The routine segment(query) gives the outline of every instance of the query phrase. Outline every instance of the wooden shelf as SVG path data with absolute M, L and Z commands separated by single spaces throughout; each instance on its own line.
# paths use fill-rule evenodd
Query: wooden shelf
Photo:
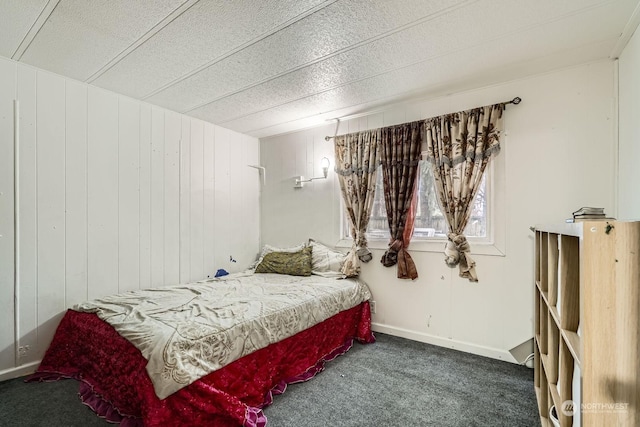
M 637 361 L 640 330 L 640 222 L 602 221 L 585 221 L 571 224 L 566 223 L 535 227 L 535 255 L 534 294 L 535 298 L 534 361 L 534 383 L 541 424 L 550 427 L 549 410 L 554 404 L 558 409 L 565 400 L 573 400 L 578 409 L 583 402 L 596 402 L 601 405 L 627 403 L 628 410 L 616 411 L 587 411 L 573 417 L 559 413 L 561 427 L 579 425 L 584 427 L 616 425 L 640 425 L 640 366 Z
M 546 291 L 540 291 L 541 294 L 544 300 L 545 304 L 545 305 L 549 306 L 548 297 L 548 292 Z
M 565 343 L 566 343 L 569 350 L 573 357 L 575 362 L 579 365 L 581 364 L 581 344 L 580 346 L 581 338 L 577 333 L 565 330 L 561 330 L 561 335 L 564 339 Z
M 554 223 L 550 224 L 538 225 L 533 227 L 538 231 L 546 233 L 551 233 L 561 235 L 565 235 L 578 237 L 582 237 L 583 230 L 582 223 Z
M 548 417 L 542 416 L 541 414 L 540 418 L 541 424 L 542 427 L 550 427 L 552 426 L 549 421 Z M 541 394 L 540 387 L 535 387 L 536 398 L 539 406 L 541 405 L 540 394 Z
M 536 282 L 536 286 L 537 286 L 539 291 L 553 318 L 558 328 L 560 328 L 561 323 L 560 320 L 560 316 L 556 307 L 549 304 L 549 298 L 548 293 L 549 292 L 540 290 L 539 283 L 540 282 Z
M 555 306 L 549 306 L 549 312 L 551 313 L 551 317 L 552 317 L 555 323 L 557 328 L 560 329 L 561 322 L 560 321 L 560 316 Z
M 557 384 L 549 384 L 549 389 L 551 393 L 553 403 L 556 407 L 557 408 L 561 408 L 562 402 L 560 395 L 558 391 Z
M 549 366 L 549 358 L 547 354 L 540 354 L 542 363 L 542 364 L 545 370 L 545 372 L 548 371 Z

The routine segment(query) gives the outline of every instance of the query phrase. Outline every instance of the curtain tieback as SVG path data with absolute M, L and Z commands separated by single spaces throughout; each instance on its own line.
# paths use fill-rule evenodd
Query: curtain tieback
M 454 267 L 459 264 L 460 276 L 468 279 L 473 282 L 477 282 L 478 280 L 475 270 L 475 262 L 470 255 L 470 246 L 465 236 L 461 234 L 453 233 L 448 233 L 448 239 L 449 239 L 445 248 L 445 262 L 450 267 Z
M 351 249 L 347 254 L 343 265 L 340 271 L 348 277 L 350 277 L 358 275 L 360 271 L 360 267 L 359 262 L 369 262 L 372 258 L 372 254 L 366 245 L 366 239 L 364 243 L 360 241 L 361 245 L 358 245 L 354 242 Z
M 372 254 L 368 247 L 364 246 L 359 246 L 357 247 L 356 248 L 356 254 L 360 260 L 361 261 L 365 263 L 369 262 L 372 258 Z
M 397 264 L 398 260 L 398 254 L 403 247 L 404 247 L 404 243 L 401 239 L 397 239 L 390 243 L 388 248 L 383 255 L 381 262 L 385 267 L 390 267 Z
M 416 266 L 407 250 L 406 250 L 405 245 L 402 239 L 395 239 L 389 246 L 389 248 L 382 257 L 381 262 L 386 268 L 398 264 L 398 273 L 397 277 L 401 279 L 408 279 L 415 280 L 418 276 Z
M 446 257 L 445 260 L 446 264 L 450 267 L 454 267 L 460 263 L 460 258 L 462 253 L 470 251 L 470 246 L 465 236 L 461 234 L 453 233 L 449 233 L 447 237 L 448 237 L 448 241 L 445 248 L 445 253 Z

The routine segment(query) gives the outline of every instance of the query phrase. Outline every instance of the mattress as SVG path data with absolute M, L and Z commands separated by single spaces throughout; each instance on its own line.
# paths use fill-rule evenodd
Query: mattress
M 287 383 L 307 380 L 324 368 L 325 362 L 347 351 L 355 340 L 366 343 L 375 341 L 370 329 L 369 290 L 364 283 L 356 279 L 340 280 L 312 276 L 302 277 L 271 274 L 242 274 L 186 285 L 134 292 L 81 304 L 67 312 L 41 365 L 31 380 L 47 380 L 73 378 L 80 380 L 82 400 L 104 418 L 127 425 L 201 424 L 258 426 L 267 423 L 261 408 L 270 403 L 273 395 L 284 391 Z M 164 385 L 176 383 L 176 391 L 168 392 Z M 153 373 L 160 373 L 160 388 L 152 377 Z M 214 339 L 216 331 L 224 334 Z M 158 358 L 150 368 L 154 356 Z M 218 345 L 221 350 L 210 350 Z

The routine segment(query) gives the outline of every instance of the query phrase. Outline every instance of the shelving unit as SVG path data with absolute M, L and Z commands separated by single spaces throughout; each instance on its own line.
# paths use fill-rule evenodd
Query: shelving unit
M 561 427 L 576 426 L 640 426 L 640 222 L 602 221 L 587 221 L 576 223 L 535 227 L 534 358 L 534 382 L 542 426 L 551 426 L 549 411 L 554 404 Z

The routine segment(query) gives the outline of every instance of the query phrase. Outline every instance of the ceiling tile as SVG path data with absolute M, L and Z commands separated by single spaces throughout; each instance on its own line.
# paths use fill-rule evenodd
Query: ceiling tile
M 566 26 L 575 24 L 571 20 L 580 19 L 585 25 L 585 32 L 599 23 L 607 25 L 607 19 L 594 9 L 590 22 L 573 16 L 564 21 L 558 21 L 517 34 L 494 41 L 491 45 L 480 48 L 469 48 L 461 54 L 446 55 L 408 67 L 349 84 L 327 91 L 251 114 L 244 115 L 220 125 L 261 137 L 264 129 L 274 124 L 300 121 L 309 122 L 313 116 L 325 118 L 341 117 L 334 115 L 337 110 L 353 107 L 350 113 L 363 112 L 362 105 L 377 106 L 414 97 L 419 93 L 423 97 L 441 96 L 451 91 L 480 87 L 544 71 L 551 65 L 556 68 L 559 64 L 565 66 L 605 57 L 617 40 L 616 35 L 611 33 L 606 40 L 595 37 L 581 49 L 575 49 L 576 40 L 589 40 L 585 34 L 573 33 L 566 35 Z M 553 62 L 541 61 L 536 67 L 522 68 L 519 64 L 531 62 L 531 58 L 542 58 L 553 55 Z M 552 37 L 557 41 L 554 51 L 550 50 L 544 36 Z M 194 111 L 193 116 L 205 118 L 207 114 Z M 241 111 L 242 105 L 237 105 L 233 111 Z M 561 56 L 567 57 L 565 62 L 558 62 Z M 502 64 L 500 69 L 495 68 L 496 63 Z M 522 49 L 523 43 L 527 43 L 527 49 Z M 572 51 L 577 51 L 578 55 L 571 55 Z
M 437 14 L 443 10 L 459 4 L 460 0 L 433 2 L 417 0 L 399 2 L 360 0 L 353 0 L 346 2 L 337 2 L 315 13 L 225 59 L 149 98 L 151 102 L 181 111 L 187 111 L 213 99 L 309 64 L 354 45 L 401 27 Z
M 23 62 L 80 80 L 85 80 L 152 28 L 186 0 L 108 0 L 61 0 L 22 57 Z
M 239 131 L 261 137 L 322 123 L 324 119 L 361 113 L 418 97 L 428 99 L 601 59 L 618 54 L 637 26 L 640 13 L 640 0 L 254 0 L 0 0 L 0 54 L 29 64 L 197 117 Z
M 428 61 L 427 68 L 442 69 L 439 57 L 460 55 L 463 59 L 470 47 L 477 46 L 481 49 L 495 49 L 495 40 L 502 38 L 507 42 L 526 43 L 529 38 L 535 39 L 540 51 L 518 49 L 518 44 L 513 47 L 516 53 L 511 58 L 499 57 L 493 60 L 512 62 L 523 54 L 530 55 L 534 54 L 544 55 L 548 50 L 549 39 L 553 42 L 554 48 L 559 49 L 579 43 L 592 43 L 607 38 L 615 37 L 615 19 L 601 19 L 602 8 L 590 8 L 579 18 L 573 13 L 567 13 L 565 2 L 562 10 L 541 11 L 527 10 L 529 16 L 538 24 L 565 11 L 565 20 L 552 19 L 548 25 L 556 29 L 552 31 L 525 24 L 518 20 L 501 23 L 499 17 L 478 5 L 477 10 L 472 7 L 464 14 L 448 14 L 426 23 L 375 41 L 259 85 L 224 98 L 190 112 L 217 123 L 225 122 L 322 92 L 412 66 L 418 63 Z M 564 29 L 566 25 L 574 25 L 585 20 L 585 16 L 592 17 L 586 23 L 600 22 L 596 29 L 589 25 L 568 34 Z M 417 89 L 430 84 L 427 73 L 423 79 L 414 83 Z M 509 8 L 513 0 L 502 0 L 505 13 L 513 13 Z M 479 33 L 476 27 L 475 21 L 482 21 L 487 28 Z M 443 69 L 441 74 L 445 77 L 455 70 Z M 372 99 L 376 99 L 375 92 L 368 91 L 364 90 Z M 454 38 L 442 36 L 453 32 L 458 36 Z M 463 70 L 469 70 L 468 66 L 463 66 Z
M 48 0 L 25 0 L 17 1 L 3 0 L 0 4 L 0 9 L 3 13 L 0 13 L 0 55 L 11 58 L 14 53 L 46 5 Z
M 142 98 L 172 82 L 213 61 L 218 60 L 233 52 L 240 47 L 273 31 L 313 9 L 336 1 L 314 0 L 283 0 L 264 2 L 257 2 L 253 0 L 238 0 L 231 2 L 200 1 L 93 82 L 97 85 L 109 89 L 116 90 L 134 97 Z

